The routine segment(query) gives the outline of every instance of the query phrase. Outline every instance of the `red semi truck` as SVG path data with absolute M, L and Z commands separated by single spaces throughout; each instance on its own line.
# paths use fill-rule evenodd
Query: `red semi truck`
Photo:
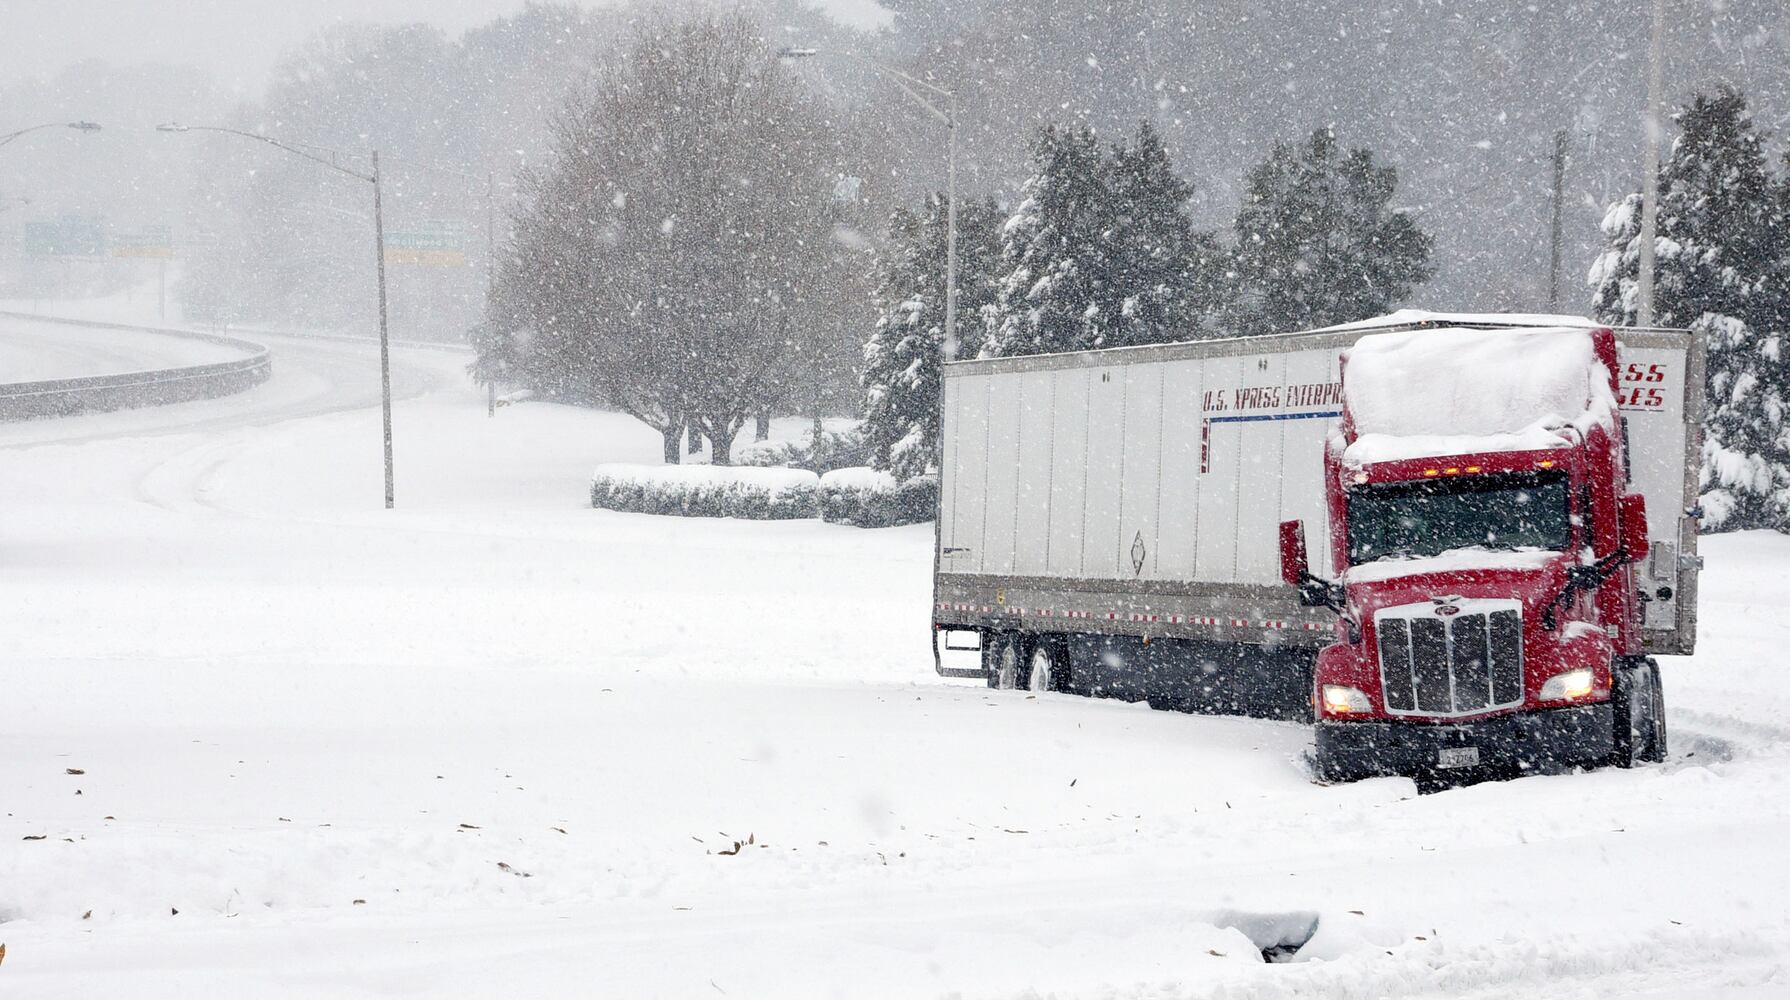
M 1701 353 L 1684 331 L 1611 329 L 1564 317 L 1401 315 L 1298 335 L 959 363 L 946 368 L 934 613 L 935 648 L 941 673 L 986 676 L 990 685 L 1148 700 L 1155 707 L 1309 720 L 1315 724 L 1313 765 L 1324 779 L 1494 770 L 1504 773 L 1662 760 L 1667 745 L 1657 653 L 1688 654 L 1694 641 Z M 1322 525 L 1313 535 L 1323 576 L 1312 573 L 1305 525 Z

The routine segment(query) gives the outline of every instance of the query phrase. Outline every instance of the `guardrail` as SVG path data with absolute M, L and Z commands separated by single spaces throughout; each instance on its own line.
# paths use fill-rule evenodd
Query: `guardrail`
M 272 356 L 267 346 L 236 338 L 193 331 L 42 316 L 26 313 L 0 311 L 0 317 L 87 327 L 139 331 L 215 343 L 246 351 L 244 358 L 206 364 L 105 375 L 0 384 L 0 420 L 17 420 L 107 411 L 220 397 L 240 392 L 266 381 L 272 374 Z

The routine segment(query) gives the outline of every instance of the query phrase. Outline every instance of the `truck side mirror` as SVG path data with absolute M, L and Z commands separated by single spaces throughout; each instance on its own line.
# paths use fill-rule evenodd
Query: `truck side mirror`
M 1280 574 L 1283 582 L 1302 589 L 1310 575 L 1302 521 L 1290 520 L 1279 523 Z
M 1644 496 L 1640 494 L 1627 494 L 1619 500 L 1618 510 L 1622 549 L 1628 561 L 1634 563 L 1644 562 L 1649 553 L 1648 531 Z

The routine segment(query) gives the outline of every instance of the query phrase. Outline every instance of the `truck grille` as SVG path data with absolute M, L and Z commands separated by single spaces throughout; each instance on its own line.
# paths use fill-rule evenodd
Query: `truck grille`
M 1521 606 L 1509 601 L 1463 601 L 1449 606 L 1459 610 L 1441 615 L 1434 603 L 1387 609 L 1375 615 L 1383 694 L 1390 713 L 1435 716 L 1462 715 L 1521 704 L 1523 693 Z

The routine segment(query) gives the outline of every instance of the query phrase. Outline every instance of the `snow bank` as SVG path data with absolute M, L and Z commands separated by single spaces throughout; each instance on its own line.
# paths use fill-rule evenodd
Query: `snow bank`
M 1344 396 L 1358 438 L 1345 450 L 1344 461 L 1359 464 L 1475 452 L 1540 450 L 1567 446 L 1569 439 L 1560 432 L 1572 427 L 1583 433 L 1596 423 L 1613 424 L 1616 405 L 1606 371 L 1584 329 L 1550 327 L 1534 329 L 1488 330 L 1452 328 L 1369 335 L 1345 352 Z
M 820 479 L 812 472 L 792 469 L 703 466 L 607 464 L 598 466 L 592 477 L 591 502 L 592 507 L 628 512 L 700 517 L 728 517 L 763 520 L 814 517 L 817 509 L 816 494 Z
M 886 527 L 924 522 L 933 519 L 938 499 L 938 480 L 930 475 L 899 483 L 890 473 L 865 467 L 853 467 L 831 471 L 821 477 L 819 487 L 819 507 L 822 518 L 828 522 L 867 527 Z

